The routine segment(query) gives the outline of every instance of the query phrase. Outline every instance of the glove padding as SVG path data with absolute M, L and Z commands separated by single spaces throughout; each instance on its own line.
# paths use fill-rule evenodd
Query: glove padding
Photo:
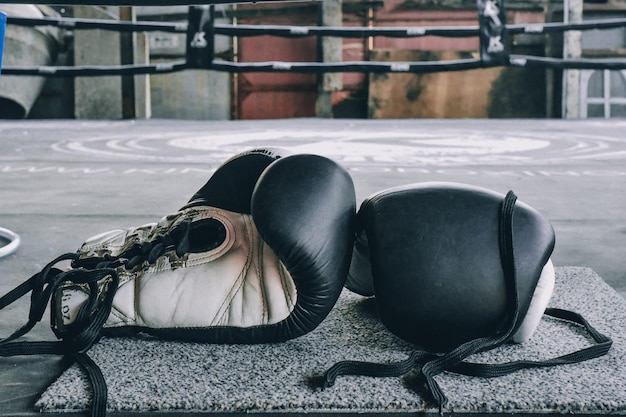
M 504 196 L 484 188 L 452 183 L 422 183 L 387 189 L 372 196 L 363 202 L 358 213 L 359 230 L 349 276 L 346 284 L 347 288 L 360 294 L 375 297 L 381 319 L 388 329 L 400 337 L 432 352 L 446 352 L 465 342 L 498 334 L 509 324 L 510 291 L 501 262 L 499 212 Z M 548 221 L 539 212 L 519 201 L 513 211 L 513 239 L 520 317 L 510 340 L 521 342 L 530 338 L 541 318 L 554 288 L 554 271 L 550 258 L 554 245 L 554 232 Z
M 117 230 L 91 237 L 80 247 L 74 268 L 94 269 L 114 265 L 119 279 L 118 288 L 110 288 L 106 280 L 99 283 L 97 299 L 102 301 L 104 292 L 116 291 L 110 313 L 103 329 L 103 334 L 114 335 L 140 331 L 170 339 L 225 343 L 260 343 L 281 341 L 299 336 L 313 330 L 327 315 L 335 303 L 344 285 L 350 262 L 354 237 L 355 195 L 352 180 L 346 171 L 331 160 L 316 155 L 294 155 L 282 157 L 277 151 L 263 149 L 242 153 L 225 162 L 181 210 L 162 218 L 159 222 L 125 230 Z M 54 295 L 54 327 L 59 335 L 77 331 L 72 327 L 85 325 L 75 321 L 82 309 L 99 309 L 98 303 L 88 303 L 92 290 L 88 285 L 70 282 L 62 285 Z

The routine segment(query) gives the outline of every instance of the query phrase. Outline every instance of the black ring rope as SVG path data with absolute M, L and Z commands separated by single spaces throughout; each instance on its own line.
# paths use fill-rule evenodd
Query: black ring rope
M 428 36 L 451 37 L 466 37 L 479 36 L 479 26 L 409 27 L 405 28 L 389 27 L 365 27 L 299 26 L 257 25 L 232 25 L 216 24 L 214 28 L 215 34 L 231 36 L 251 36 L 268 35 L 280 37 L 295 38 L 313 36 L 350 38 L 366 38 L 372 36 L 399 38 L 407 38 Z M 626 18 L 623 23 L 626 25 Z
M 186 22 L 182 23 L 152 22 L 132 22 L 111 20 L 53 17 L 33 18 L 14 16 L 7 16 L 7 24 L 30 27 L 39 26 L 51 26 L 68 29 L 84 30 L 95 29 L 125 32 L 157 31 L 179 33 L 186 33 L 188 26 Z
M 470 70 L 484 67 L 484 63 L 479 59 L 460 59 L 458 60 L 406 62 L 383 62 L 363 61 L 328 63 L 280 62 L 262 62 L 248 63 L 221 61 L 214 61 L 211 67 L 212 70 L 235 72 L 287 72 L 310 73 L 341 72 L 358 72 L 381 73 L 393 72 L 404 73 L 418 72 L 422 73 L 448 71 Z
M 574 22 L 565 24 L 557 22 L 553 22 L 537 24 L 523 24 L 505 25 L 510 34 L 538 34 L 557 33 L 574 30 L 584 30 L 607 29 L 622 27 L 626 25 L 626 19 L 622 18 L 615 18 L 613 19 L 591 20 L 580 22 Z
M 236 62 L 215 59 L 210 50 L 213 43 L 196 53 L 191 60 L 188 48 L 187 60 L 155 64 L 102 66 L 98 65 L 22 67 L 18 66 L 7 66 L 3 68 L 4 75 L 19 75 L 53 77 L 106 76 L 161 74 L 193 69 L 203 69 L 235 73 L 252 72 L 289 72 L 317 74 L 339 72 L 391 73 L 427 73 L 449 71 L 460 71 L 499 66 L 528 67 L 552 69 L 598 69 L 621 70 L 626 69 L 626 59 L 613 58 L 597 59 L 566 59 L 508 54 L 508 50 L 493 54 L 485 52 L 481 47 L 481 57 L 476 59 L 464 59 L 440 61 L 396 62 L 380 62 L 366 61 L 344 62 Z M 194 28 L 208 32 L 209 42 L 215 35 L 236 36 L 252 36 L 267 35 L 294 38 L 310 36 L 325 37 L 360 38 L 375 36 L 405 38 L 427 36 L 454 37 L 464 37 L 481 36 L 481 44 L 485 39 L 485 31 L 494 30 L 481 13 L 478 26 L 404 27 L 365 27 L 234 25 L 216 24 L 212 16 L 203 23 L 203 28 Z M 93 19 L 59 18 L 27 18 L 10 16 L 6 18 L 8 24 L 27 26 L 43 26 L 47 25 L 79 30 L 98 29 L 124 32 L 155 31 L 190 34 L 191 29 L 189 23 L 145 22 L 129 22 Z M 585 30 L 608 29 L 626 26 L 626 18 L 619 18 L 569 23 L 551 23 L 504 25 L 497 27 L 495 35 L 538 34 L 558 33 L 573 30 Z M 208 54 L 198 61 L 198 52 Z M 501 5 L 503 10 L 503 0 L 499 0 Z
M 543 57 L 519 55 L 511 55 L 509 59 L 509 65 L 519 67 L 549 68 L 550 69 L 595 69 L 622 70 L 626 69 L 626 59 L 612 59 L 608 58 L 602 59 L 597 58 L 591 59 L 569 59 L 565 60 L 556 58 Z
M 131 75 L 162 74 L 176 72 L 192 68 L 184 61 L 174 61 L 154 64 L 132 65 L 100 66 L 95 65 L 75 66 L 52 66 L 30 67 L 8 66 L 2 68 L 2 75 L 39 76 L 46 76 L 50 77 L 55 76 L 63 77 L 92 76 L 110 76 Z
M 354 27 L 308 26 L 254 25 L 240 25 L 214 24 L 215 35 L 238 36 L 254 36 L 267 35 L 292 38 L 311 36 L 321 36 L 351 38 L 364 38 L 372 36 L 406 38 L 429 36 L 450 37 L 471 37 L 479 35 L 480 26 L 461 26 L 409 27 L 404 28 L 392 27 Z M 188 23 L 148 22 L 131 22 L 97 19 L 67 18 L 54 17 L 32 18 L 13 16 L 7 16 L 7 24 L 30 27 L 39 26 L 52 26 L 69 29 L 84 30 L 96 29 L 125 32 L 159 31 L 173 33 L 185 33 L 188 28 Z M 507 31 L 511 34 L 539 34 L 558 33 L 573 30 L 598 30 L 616 28 L 626 26 L 626 18 L 615 18 L 613 19 L 591 20 L 565 24 L 556 22 L 548 23 L 505 25 Z
M 359 62 L 323 63 L 284 62 L 280 61 L 247 63 L 226 61 L 214 61 L 207 69 L 217 71 L 224 71 L 234 73 L 257 72 L 275 73 L 282 72 L 310 73 L 356 72 L 379 73 L 425 73 L 459 71 L 499 66 L 495 64 L 487 64 L 480 59 L 460 59 L 462 60 L 399 62 L 388 63 L 367 61 Z M 197 68 L 190 66 L 184 61 L 144 65 L 106 66 L 81 66 L 3 67 L 3 75 L 72 77 L 81 76 L 108 76 L 131 75 L 160 74 L 170 73 Z M 508 66 L 519 67 L 560 69 L 593 69 L 626 70 L 626 59 L 584 59 L 570 60 L 520 55 L 510 55 Z
M 234 73 L 257 72 L 287 72 L 310 73 L 353 72 L 386 73 L 390 72 L 405 73 L 425 73 L 476 69 L 486 67 L 480 59 L 462 59 L 460 60 L 405 62 L 396 62 L 390 63 L 366 61 L 331 63 L 311 62 L 288 62 L 276 61 L 248 63 L 227 61 L 214 61 L 207 69 Z M 184 60 L 175 62 L 150 65 L 102 66 L 55 66 L 33 67 L 3 67 L 3 75 L 58 76 L 102 76 L 125 75 L 162 74 L 197 68 L 188 65 Z
M 82 0 L 74 2 L 66 0 L 46 0 L 45 5 L 54 5 L 65 6 L 72 5 L 95 6 L 171 6 L 214 5 L 244 3 L 256 3 L 260 1 L 264 3 L 286 3 L 296 1 L 304 1 L 302 0 Z M 32 4 L 31 0 L 0 0 L 0 3 L 23 4 Z M 312 3 L 320 0 L 304 0 Z

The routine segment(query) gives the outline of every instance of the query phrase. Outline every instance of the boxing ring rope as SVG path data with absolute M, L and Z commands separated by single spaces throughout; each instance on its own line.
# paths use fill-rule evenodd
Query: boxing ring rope
M 620 18 L 569 23 L 555 23 L 507 25 L 503 0 L 477 0 L 479 26 L 423 27 L 355 27 L 250 25 L 215 24 L 214 6 L 193 6 L 189 8 L 188 23 L 136 22 L 124 22 L 107 20 L 55 18 L 49 17 L 38 19 L 8 16 L 7 24 L 27 26 L 38 26 L 47 25 L 76 30 L 100 29 L 123 32 L 156 31 L 187 34 L 187 47 L 185 60 L 154 64 L 105 66 L 97 65 L 77 66 L 5 67 L 3 71 L 5 75 L 52 76 L 87 76 L 132 75 L 168 73 L 192 69 L 203 69 L 235 73 L 254 72 L 290 72 L 322 74 L 335 72 L 395 73 L 423 73 L 467 70 L 499 66 L 525 67 L 555 69 L 600 69 L 619 70 L 626 69 L 626 59 L 615 58 L 567 59 L 509 54 L 509 37 L 516 34 L 539 35 L 561 33 L 572 30 L 576 31 L 618 28 L 626 26 L 626 18 Z M 351 38 L 384 37 L 409 38 L 431 36 L 458 38 L 465 37 L 479 37 L 481 46 L 480 58 L 439 61 L 383 62 L 367 61 L 315 62 L 238 62 L 215 59 L 213 48 L 215 35 L 234 36 L 255 36 L 266 35 L 291 38 L 300 38 L 309 36 Z
M 402 38 L 429 36 L 452 37 L 470 37 L 479 35 L 480 26 L 449 26 L 400 28 L 396 27 L 371 27 L 295 26 L 263 25 L 238 25 L 214 24 L 214 31 L 215 35 L 238 36 L 252 36 L 267 35 L 291 38 L 296 38 L 310 36 L 328 36 L 348 38 L 364 38 L 372 36 L 378 36 Z M 159 31 L 173 33 L 187 33 L 188 23 L 144 22 L 132 22 L 92 19 L 52 17 L 34 18 L 9 16 L 6 23 L 22 26 L 32 27 L 37 26 L 53 26 L 66 29 L 97 29 L 126 32 Z M 556 22 L 537 24 L 520 24 L 506 25 L 507 32 L 512 35 L 521 34 L 546 34 L 561 33 L 572 30 L 612 29 L 626 26 L 626 18 L 611 18 L 613 19 L 591 20 L 566 24 Z
M 78 1 L 58 0 L 46 0 L 45 5 L 69 6 L 73 5 L 96 6 L 179 6 L 202 5 L 213 5 L 243 3 L 278 3 L 299 2 L 308 1 L 312 3 L 324 0 L 82 0 Z M 0 4 L 4 3 L 19 4 L 33 4 L 32 0 L 0 0 Z
M 29 27 L 40 26 L 52 26 L 67 29 L 86 29 L 98 29 L 122 32 L 158 31 L 176 33 L 185 33 L 188 27 L 187 23 L 174 23 L 176 24 L 161 22 L 132 22 L 108 20 L 53 17 L 32 18 L 15 16 L 7 16 L 7 23 L 17 25 Z

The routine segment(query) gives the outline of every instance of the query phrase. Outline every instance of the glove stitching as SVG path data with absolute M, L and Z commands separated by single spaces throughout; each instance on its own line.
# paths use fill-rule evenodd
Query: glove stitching
M 139 303 L 139 299 L 140 281 L 139 283 L 140 277 L 144 275 L 142 273 L 141 276 L 136 276 L 133 280 L 133 311 L 135 318 L 135 323 L 139 325 L 139 320 L 141 320 L 143 325 L 143 318 L 139 313 L 138 307 Z
M 251 257 L 255 258 L 252 267 L 255 271 L 256 275 L 255 278 L 261 299 L 261 305 L 262 311 L 260 324 L 262 325 L 267 324 L 269 317 L 267 306 L 267 299 L 266 288 L 262 279 L 264 270 L 263 269 L 263 244 L 262 240 L 258 238 L 259 236 L 255 226 L 251 219 L 251 218 L 246 217 L 246 230 L 253 232 L 249 234 L 251 243 L 250 247 L 255 249 L 251 253 Z
M 263 241 L 259 238 L 255 239 L 256 251 L 256 261 L 254 266 L 256 270 L 256 277 L 259 286 L 261 299 L 261 305 L 263 310 L 261 323 L 266 325 L 269 321 L 269 313 L 268 304 L 267 289 L 263 282 L 264 272 L 263 263 L 264 255 L 264 248 Z M 259 237 L 256 233 L 254 237 Z
M 118 326 L 133 324 L 133 320 L 121 312 L 114 306 L 113 306 L 106 324 L 104 327 L 120 327 Z

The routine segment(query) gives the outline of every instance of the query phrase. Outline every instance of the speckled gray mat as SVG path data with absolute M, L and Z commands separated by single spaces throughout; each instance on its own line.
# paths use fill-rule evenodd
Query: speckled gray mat
M 208 345 L 135 339 L 104 339 L 90 350 L 90 355 L 101 368 L 109 388 L 108 409 L 120 411 L 164 410 L 247 412 L 254 411 L 341 412 L 429 411 L 428 405 L 410 386 L 410 378 L 340 377 L 334 387 L 322 391 L 311 387 L 309 377 L 321 374 L 335 362 L 346 359 L 380 361 L 404 359 L 411 346 L 392 336 L 377 322 L 371 302 L 345 291 L 338 304 L 327 320 L 315 331 L 298 339 L 275 345 Z M 579 364 L 521 371 L 504 377 L 489 379 L 443 374 L 436 377 L 449 399 L 448 412 L 589 413 L 626 413 L 626 302 L 589 268 L 562 267 L 557 269 L 557 290 L 551 302 L 552 306 L 578 311 L 599 331 L 611 337 L 615 343 L 607 356 Z M 544 317 L 538 330 L 529 342 L 523 345 L 509 345 L 471 357 L 475 361 L 497 362 L 524 358 L 537 359 L 553 357 L 591 344 L 584 331 L 576 326 Z M 72 366 L 43 393 L 35 407 L 41 411 L 83 410 L 89 402 L 91 395 L 85 379 L 79 368 Z

